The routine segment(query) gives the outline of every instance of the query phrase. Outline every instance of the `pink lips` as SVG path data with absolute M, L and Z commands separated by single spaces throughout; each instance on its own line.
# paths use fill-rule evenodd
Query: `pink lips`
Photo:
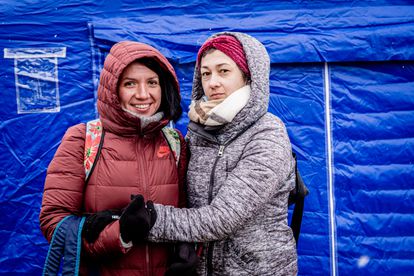
M 211 99 L 219 99 L 224 97 L 226 95 L 223 93 L 215 93 L 211 95 L 210 98 Z

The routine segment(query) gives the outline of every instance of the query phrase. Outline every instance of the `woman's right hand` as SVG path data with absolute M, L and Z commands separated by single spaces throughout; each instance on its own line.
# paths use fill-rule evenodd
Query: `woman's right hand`
M 149 232 L 155 223 L 157 216 L 154 206 L 152 201 L 148 201 L 145 205 L 144 197 L 141 195 L 131 195 L 132 202 L 127 206 L 121 216 L 119 221 L 120 225 L 120 232 L 122 240 L 127 243 L 131 241 L 136 244 L 145 240 L 148 236 Z

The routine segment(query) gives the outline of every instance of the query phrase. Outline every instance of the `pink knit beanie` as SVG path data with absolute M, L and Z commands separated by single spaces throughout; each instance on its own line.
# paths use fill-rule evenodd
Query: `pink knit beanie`
M 201 58 L 204 52 L 212 48 L 214 48 L 221 51 L 228 56 L 237 64 L 241 71 L 245 73 L 249 78 L 250 74 L 249 69 L 243 48 L 241 44 L 235 37 L 228 35 L 221 35 L 206 41 L 199 50 L 197 58 L 197 63 L 200 67 Z

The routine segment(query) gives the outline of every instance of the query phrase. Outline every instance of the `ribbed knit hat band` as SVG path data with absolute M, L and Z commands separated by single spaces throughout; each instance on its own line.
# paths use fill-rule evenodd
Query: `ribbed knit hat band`
M 204 52 L 212 48 L 219 50 L 228 56 L 237 64 L 241 71 L 245 73 L 249 78 L 250 74 L 249 69 L 243 48 L 241 44 L 235 37 L 228 35 L 223 35 L 211 39 L 205 42 L 200 49 L 198 53 L 197 60 L 198 67 L 200 67 L 201 59 Z

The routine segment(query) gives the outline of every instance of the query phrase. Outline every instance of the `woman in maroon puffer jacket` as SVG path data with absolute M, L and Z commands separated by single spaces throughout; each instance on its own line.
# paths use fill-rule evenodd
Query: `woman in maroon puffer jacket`
M 106 59 L 100 79 L 97 104 L 100 117 L 105 134 L 103 146 L 98 160 L 89 181 L 85 185 L 84 150 L 86 129 L 84 124 L 78 124 L 68 129 L 48 169 L 45 184 L 40 217 L 41 230 L 49 242 L 58 223 L 68 215 L 94 214 L 95 222 L 105 220 L 106 210 L 121 210 L 130 203 L 132 194 L 142 194 L 145 199 L 166 205 L 183 206 L 185 201 L 183 183 L 187 163 L 186 148 L 183 138 L 180 133 L 181 151 L 178 165 L 161 130 L 171 120 L 176 120 L 181 114 L 179 86 L 173 67 L 161 53 L 152 47 L 141 43 L 124 41 L 114 45 Z M 99 268 L 100 275 L 163 275 L 166 270 L 170 244 L 132 243 L 122 232 L 122 223 L 118 220 L 110 220 L 100 233 L 95 233 L 93 238 L 83 236 L 81 274 L 85 274 L 93 261 Z

